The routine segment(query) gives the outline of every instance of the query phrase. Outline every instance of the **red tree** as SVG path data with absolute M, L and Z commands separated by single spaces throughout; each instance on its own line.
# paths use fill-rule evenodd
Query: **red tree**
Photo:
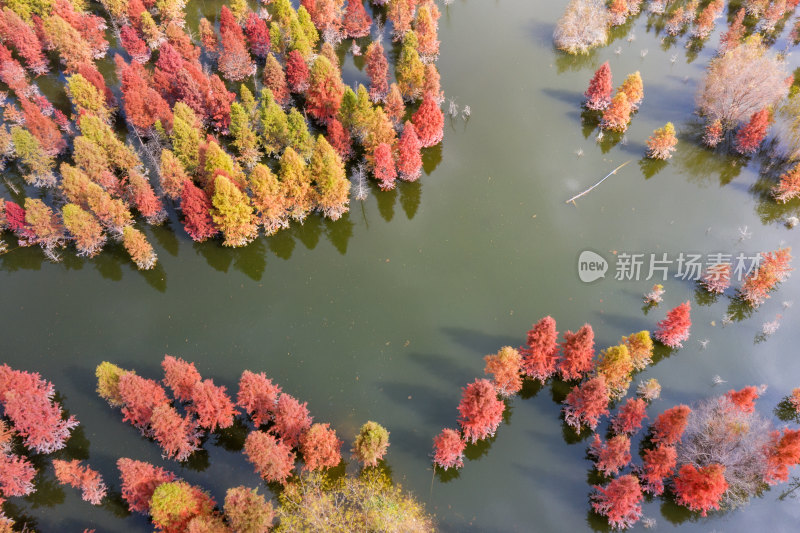
M 21 385 L 27 380 L 23 380 L 19 386 L 12 386 L 0 395 L 5 414 L 11 421 L 16 431 L 23 439 L 25 446 L 39 453 L 49 453 L 64 448 L 72 430 L 78 423 L 74 416 L 64 419 L 60 404 L 52 400 L 54 392 L 52 385 L 45 381 L 46 387 L 39 383 L 34 386 L 29 380 L 28 385 Z
M 0 43 L 0 79 L 13 90 L 16 94 L 21 95 L 26 93 L 29 87 L 29 83 L 27 75 L 21 64 L 12 57 L 11 51 Z
M 605 442 L 595 433 L 593 443 L 590 445 L 589 454 L 596 458 L 595 463 L 597 470 L 607 476 L 615 475 L 631 462 L 630 444 L 630 439 L 624 435 L 618 435 L 611 438 Z
M 253 12 L 249 12 L 245 24 L 245 31 L 251 52 L 257 57 L 264 58 L 269 53 L 270 45 L 270 40 L 269 31 L 266 23 L 263 19 L 259 17 Z
M 244 444 L 244 452 L 247 458 L 255 467 L 256 472 L 266 481 L 284 483 L 293 470 L 296 457 L 290 446 L 270 434 L 260 431 L 253 431 L 248 434 Z
M 270 89 L 276 102 L 281 106 L 285 106 L 289 101 L 290 95 L 286 77 L 283 68 L 274 56 L 271 53 L 267 58 L 263 73 L 263 81 L 265 86 Z
M 380 41 L 374 41 L 368 47 L 366 51 L 366 72 L 370 80 L 369 96 L 372 101 L 383 101 L 389 91 L 388 62 L 385 55 L 384 49 Z
M 791 249 L 787 247 L 768 253 L 761 253 L 761 262 L 757 269 L 747 275 L 740 289 L 741 297 L 753 307 L 757 307 L 769 297 L 769 292 L 788 277 L 791 270 L 790 264 L 791 258 Z
M 642 398 L 629 398 L 624 405 L 619 408 L 617 415 L 613 420 L 611 424 L 613 431 L 618 434 L 635 434 L 642 426 L 643 420 L 647 417 L 646 410 L 647 404 Z
M 722 141 L 723 131 L 722 122 L 718 119 L 707 124 L 704 129 L 703 143 L 712 148 L 716 147 Z
M 754 403 L 759 397 L 759 391 L 757 387 L 753 386 L 748 386 L 738 391 L 731 389 L 726 395 L 731 402 L 744 413 L 753 413 L 755 409 L 755 405 Z
M 181 461 L 187 460 L 192 453 L 200 447 L 200 433 L 197 428 L 196 421 L 188 417 L 184 418 L 170 405 L 163 404 L 154 408 L 151 417 L 151 425 L 153 436 L 164 452 L 165 457 Z
M 765 108 L 758 111 L 752 115 L 748 123 L 741 127 L 737 133 L 734 144 L 736 151 L 742 154 L 751 154 L 755 153 L 766 136 L 768 127 L 770 122 L 770 114 L 769 110 Z
M 137 31 L 131 25 L 125 25 L 120 28 L 120 38 L 122 46 L 131 57 L 135 61 L 142 64 L 146 63 L 150 57 L 150 51 L 143 39 L 142 40 Z
M 693 511 L 699 511 L 702 516 L 706 516 L 708 511 L 714 509 L 719 509 L 720 500 L 729 486 L 724 477 L 725 467 L 719 464 L 712 464 L 698 468 L 690 464 L 684 464 L 674 479 L 674 484 L 677 503 L 687 507 Z
M 648 449 L 643 453 L 643 464 L 641 477 L 645 490 L 655 495 L 659 495 L 663 493 L 664 489 L 664 479 L 670 477 L 675 469 L 677 458 L 677 452 L 675 447 L 659 444 L 656 448 Z
M 568 331 L 564 333 L 564 340 L 561 344 L 562 356 L 559 362 L 559 372 L 564 380 L 573 380 L 580 379 L 594 368 L 594 333 L 590 324 L 585 324 L 575 333 Z
M 309 87 L 306 94 L 306 111 L 310 116 L 319 121 L 325 123 L 337 115 L 341 104 L 344 88 L 339 70 L 326 56 L 320 54 L 312 65 L 309 77 Z
M 100 473 L 83 464 L 78 460 L 67 461 L 54 459 L 53 464 L 56 478 L 60 484 L 67 485 L 82 490 L 82 499 L 94 505 L 100 505 L 107 492 L 107 488 L 102 479 Z
M 156 195 L 148 179 L 136 170 L 130 170 L 128 177 L 129 195 L 139 212 L 144 216 L 148 223 L 156 225 L 162 222 L 166 216 L 162 202 Z
M 343 2 L 340 0 L 301 0 L 301 4 L 305 7 L 311 17 L 312 21 L 316 27 L 325 37 L 328 40 L 340 38 L 339 32 L 341 27 L 341 6 Z
M 412 115 L 412 121 L 417 131 L 422 147 L 430 147 L 440 143 L 443 137 L 444 116 L 433 94 L 428 91 L 423 98 L 422 103 L 417 111 Z
M 691 323 L 690 313 L 691 309 L 690 301 L 687 301 L 668 312 L 666 319 L 658 322 L 658 328 L 655 334 L 655 338 L 665 345 L 671 348 L 682 347 L 682 342 L 689 338 Z
M 772 485 L 788 480 L 789 472 L 788 467 L 800 464 L 800 429 L 787 429 L 781 431 L 775 430 L 771 435 L 770 443 L 767 448 L 767 469 L 764 477 L 766 482 Z
M 209 77 L 208 90 L 205 95 L 205 115 L 211 121 L 214 128 L 219 132 L 227 133 L 230 124 L 231 104 L 235 99 L 236 94 L 227 90 L 223 81 L 215 73 Z
M 585 105 L 588 109 L 597 110 L 604 110 L 611 102 L 611 96 L 613 91 L 612 76 L 609 61 L 605 61 L 596 71 L 591 80 L 588 88 L 584 95 L 586 99 Z
M 346 10 L 343 19 L 343 29 L 346 37 L 353 38 L 357 38 L 364 37 L 369 35 L 372 22 L 372 18 L 367 14 L 362 2 L 362 0 L 348 0 Z
M 189 410 L 198 416 L 198 423 L 200 427 L 213 431 L 219 428 L 223 429 L 232 426 L 235 413 L 234 404 L 226 393 L 226 388 L 222 386 L 216 386 L 211 379 L 195 382 L 191 394 L 192 403 Z
M 25 220 L 25 209 L 12 201 L 5 201 L 5 217 L 8 228 L 18 237 L 20 246 L 29 246 L 35 243 L 36 236 L 32 230 L 27 224 Z
M 166 354 L 161 364 L 165 374 L 163 382 L 172 392 L 175 398 L 182 402 L 187 402 L 191 400 L 192 394 L 192 390 L 195 384 L 201 381 L 201 377 L 193 362 L 185 362 L 182 358 L 176 358 Z
M 181 210 L 184 216 L 184 228 L 189 235 L 194 241 L 201 242 L 218 234 L 219 230 L 214 225 L 210 214 L 212 207 L 211 201 L 204 191 L 193 184 L 190 180 L 185 180 L 181 198 Z
M 497 392 L 491 382 L 485 379 L 477 379 L 462 389 L 462 398 L 458 408 L 460 415 L 458 420 L 464 433 L 464 438 L 472 443 L 493 436 L 502 420 L 505 404 L 497 396 Z
M 406 33 L 411 29 L 411 25 L 413 18 L 416 5 L 416 0 L 394 0 L 389 3 L 387 10 L 387 20 L 391 21 L 393 26 L 392 36 L 395 41 L 402 40 Z
M 0 490 L 3 497 L 24 496 L 30 494 L 35 490 L 33 480 L 36 474 L 36 470 L 32 463 L 25 457 L 7 453 L 0 453 Z
M 237 396 L 237 403 L 251 418 L 257 427 L 266 423 L 271 420 L 276 409 L 278 397 L 281 392 L 281 388 L 273 383 L 263 372 L 258 374 L 245 370 L 242 374 L 239 383 L 239 390 Z
M 349 131 L 346 130 L 338 119 L 334 118 L 326 124 L 327 132 L 327 140 L 343 160 L 348 160 L 352 154 L 352 141 Z
M 422 168 L 421 147 L 421 143 L 415 127 L 410 121 L 406 121 L 398 145 L 398 155 L 397 168 L 400 178 L 406 181 L 415 181 L 420 177 Z
M 779 179 L 779 183 L 772 188 L 771 192 L 776 201 L 783 203 L 800 196 L 800 164 L 795 164 L 788 170 L 781 175 Z
M 150 500 L 154 491 L 159 485 L 176 480 L 176 476 L 172 473 L 148 463 L 127 458 L 120 458 L 117 462 L 117 466 L 120 472 L 122 497 L 128 503 L 128 507 L 131 512 L 148 513 L 150 506 Z
M 796 412 L 800 413 L 800 387 L 798 387 L 793 389 L 791 394 L 789 397 L 789 402 L 793 408 Z
M 599 375 L 574 387 L 567 396 L 564 401 L 565 406 L 563 410 L 565 418 L 565 422 L 579 433 L 583 424 L 594 430 L 598 423 L 601 416 L 609 414 L 608 406 L 609 398 L 609 392 L 603 375 Z
M 117 70 L 121 83 L 125 112 L 128 119 L 136 128 L 146 130 L 152 127 L 157 120 L 161 120 L 163 126 L 171 127 L 172 115 L 169 105 L 159 92 L 150 86 L 147 72 L 141 64 L 137 62 L 126 64 L 118 54 L 115 58 Z
M 11 44 L 25 61 L 27 68 L 36 75 L 40 75 L 49 71 L 48 61 L 43 52 L 43 48 L 39 38 L 33 28 L 23 20 L 12 10 L 7 7 L 0 11 L 0 32 L 3 36 L 5 41 Z
M 68 22 L 72 27 L 76 29 L 89 46 L 95 59 L 103 58 L 109 45 L 105 38 L 105 30 L 107 26 L 104 19 L 87 11 L 77 11 L 73 5 L 69 0 L 55 0 L 53 12 Z
M 743 23 L 745 16 L 745 8 L 740 8 L 737 12 L 734 20 L 729 27 L 729 29 L 721 36 L 720 43 L 720 52 L 724 54 L 728 50 L 734 48 L 739 45 L 741 40 L 745 36 L 746 29 Z
M 608 107 L 604 110 L 600 125 L 601 129 L 607 129 L 612 131 L 623 132 L 627 130 L 633 108 L 625 92 L 619 90 L 616 95 L 612 98 L 611 102 Z
M 527 347 L 520 347 L 519 351 L 523 356 L 523 369 L 526 375 L 544 382 L 555 372 L 558 364 L 558 334 L 555 321 L 550 315 L 539 320 L 527 334 Z
M 405 106 L 401 92 L 396 83 L 392 83 L 390 87 L 388 94 L 385 99 L 384 108 L 386 114 L 396 126 L 401 123 L 405 115 Z
M 673 445 L 680 441 L 685 430 L 692 410 L 687 405 L 678 405 L 664 411 L 657 417 L 652 426 L 652 438 L 653 442 L 669 445 Z
M 302 403 L 290 395 L 284 393 L 280 395 L 276 404 L 274 418 L 274 425 L 270 430 L 279 436 L 291 447 L 296 446 L 299 442 L 301 437 L 311 426 L 312 422 L 312 418 L 309 414 L 306 402 Z
M 373 172 L 374 176 L 379 182 L 379 186 L 382 191 L 394 189 L 397 173 L 392 150 L 389 144 L 385 143 L 381 143 L 374 149 L 373 160 Z
M 434 438 L 434 464 L 444 469 L 455 468 L 459 468 L 463 466 L 464 450 L 467 444 L 462 438 L 458 431 L 448 428 L 444 428 L 441 433 Z
M 625 475 L 614 479 L 604 487 L 595 485 L 596 492 L 591 495 L 593 509 L 599 514 L 606 517 L 613 529 L 626 529 L 634 525 L 642 516 L 641 502 L 643 498 L 641 487 L 637 478 L 631 475 Z
M 291 91 L 297 93 L 303 93 L 308 89 L 309 79 L 309 70 L 306 62 L 302 55 L 297 50 L 293 50 L 288 53 L 286 61 L 286 80 Z
M 221 48 L 218 60 L 218 67 L 223 76 L 229 81 L 239 81 L 255 73 L 255 66 L 250 57 L 246 47 L 244 35 L 241 28 L 236 22 L 229 8 L 223 4 L 220 15 L 220 40 Z
M 702 284 L 710 293 L 722 294 L 730 286 L 731 268 L 730 263 L 720 263 L 709 266 L 702 280 Z
M 154 409 L 160 405 L 169 405 L 169 400 L 164 389 L 154 380 L 143 378 L 130 372 L 122 375 L 119 380 L 119 392 L 123 403 L 122 412 L 124 416 L 123 421 L 129 422 L 145 434 L 150 434 L 149 426 Z
M 317 423 L 312 425 L 310 429 L 303 434 L 300 443 L 300 449 L 305 463 L 304 470 L 312 470 L 335 467 L 341 462 L 341 446 L 343 442 L 337 438 L 335 430 L 331 429 L 327 423 L 323 424 Z
M 63 138 L 61 132 L 53 119 L 44 115 L 38 106 L 25 98 L 20 98 L 20 102 L 25 119 L 25 126 L 30 132 L 39 142 L 43 151 L 48 155 L 55 156 L 61 153 L 66 147 L 66 142 Z
M 493 382 L 498 393 L 502 396 L 508 397 L 517 393 L 522 388 L 521 365 L 521 357 L 518 351 L 508 346 L 500 349 L 497 354 L 488 355 L 483 358 L 486 362 L 484 373 L 493 375 Z

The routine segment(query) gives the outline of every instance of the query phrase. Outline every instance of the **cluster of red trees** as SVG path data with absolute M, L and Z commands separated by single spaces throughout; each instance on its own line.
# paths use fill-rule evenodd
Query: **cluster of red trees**
M 38 373 L 16 370 L 3 363 L 0 367 L 0 412 L 4 418 L 0 423 L 0 505 L 9 497 L 25 496 L 35 492 L 34 478 L 37 474 L 37 465 L 28 456 L 33 453 L 45 455 L 64 449 L 72 431 L 79 423 L 74 416 L 66 417 L 61 405 L 53 399 L 55 392 L 54 385 L 41 377 Z M 99 473 L 77 461 L 52 460 L 57 481 L 81 489 L 83 499 L 98 506 L 106 494 L 106 487 Z M 0 511 L 0 524 L 11 532 L 12 521 Z M 15 445 L 15 437 L 19 438 L 24 450 Z
M 621 344 L 603 351 L 595 358 L 594 333 L 591 325 L 585 324 L 576 332 L 566 331 L 560 344 L 555 320 L 548 315 L 536 323 L 528 333 L 526 345 L 517 349 L 507 346 L 485 357 L 485 373 L 493 379 L 477 379 L 462 389 L 462 397 L 459 407 L 459 430 L 447 428 L 434 438 L 434 464 L 445 469 L 463 467 L 463 453 L 467 443 L 473 443 L 493 436 L 502 421 L 505 405 L 503 398 L 509 398 L 520 392 L 525 378 L 531 378 L 544 383 L 553 376 L 575 384 L 565 400 L 564 414 L 566 423 L 579 431 L 583 424 L 594 429 L 602 416 L 607 415 L 609 402 L 627 389 L 634 371 L 644 369 L 651 361 L 653 345 L 648 331 L 644 331 L 622 338 Z M 644 416 L 644 401 L 630 403 L 615 422 L 623 433 L 633 432 L 640 425 Z
M 590 81 L 589 87 L 584 95 L 586 99 L 584 104 L 589 110 L 603 111 L 600 123 L 601 129 L 622 132 L 626 131 L 632 115 L 638 108 L 644 96 L 642 79 L 638 71 L 627 76 L 612 98 L 613 87 L 611 70 L 608 62 L 604 62 L 597 70 Z
M 770 293 L 776 289 L 779 283 L 787 279 L 793 269 L 791 267 L 791 248 L 787 247 L 770 252 L 759 253 L 758 263 L 749 271 L 745 273 L 743 282 L 737 290 L 740 298 L 754 308 L 759 306 L 770 297 Z M 701 286 L 711 293 L 721 294 L 730 287 L 733 268 L 730 262 L 722 262 L 709 267 L 702 277 Z M 781 194 L 791 194 L 786 187 Z M 779 187 L 783 187 L 783 179 Z M 787 181 L 793 179 L 789 177 Z
M 771 252 L 760 253 L 761 259 L 757 269 L 755 269 L 746 276 L 739 290 L 741 297 L 753 307 L 757 307 L 770 297 L 770 293 L 789 276 L 792 269 L 790 265 L 791 261 L 791 248 L 787 247 Z
M 764 483 L 773 484 L 788 480 L 789 468 L 800 463 L 800 430 L 787 428 L 772 431 L 766 441 L 761 433 L 764 422 L 755 413 L 755 401 L 759 395 L 758 387 L 751 386 L 738 390 L 731 390 L 723 397 L 702 402 L 696 414 L 687 405 L 679 405 L 666 410 L 656 417 L 641 453 L 642 465 L 630 467 L 630 473 L 618 476 L 605 486 L 596 486 L 597 492 L 592 496 L 594 509 L 608 518 L 614 528 L 629 528 L 641 515 L 642 490 L 657 496 L 663 494 L 666 484 L 670 482 L 676 502 L 704 516 L 711 510 L 718 510 L 729 501 L 742 502 L 762 490 Z M 619 424 L 611 423 L 612 436 L 605 443 L 596 434 L 588 452 L 596 458 L 596 469 L 606 476 L 624 472 L 631 462 L 629 434 L 620 432 Z M 631 409 L 630 399 L 619 411 L 618 418 Z
M 628 398 L 611 417 L 610 405 L 613 399 L 624 397 L 632 371 L 643 369 L 651 362 L 653 344 L 647 331 L 622 338 L 622 344 L 603 350 L 595 360 L 592 328 L 587 324 L 576 334 L 568 332 L 559 347 L 555 320 L 546 316 L 531 328 L 526 346 L 516 349 L 506 346 L 497 353 L 485 357 L 487 373 L 494 379 L 477 379 L 462 389 L 462 399 L 459 405 L 459 429 L 446 428 L 434 438 L 433 464 L 444 469 L 462 467 L 466 445 L 493 436 L 502 420 L 505 407 L 503 399 L 518 393 L 526 376 L 544 382 L 556 374 L 565 380 L 580 380 L 566 396 L 564 410 L 565 422 L 578 430 L 585 425 L 596 431 L 602 417 L 610 416 L 606 439 L 596 432 L 588 451 L 599 473 L 612 479 L 604 485 L 597 485 L 591 497 L 593 510 L 607 517 L 613 528 L 629 528 L 641 518 L 644 492 L 661 496 L 669 483 L 677 503 L 704 515 L 734 498 L 748 498 L 760 483 L 775 483 L 787 480 L 790 467 L 800 463 L 800 430 L 773 431 L 767 442 L 754 406 L 761 390 L 753 386 L 730 391 L 722 397 L 701 405 L 696 414 L 688 405 L 677 405 L 664 411 L 654 418 L 641 451 L 641 465 L 633 465 L 632 440 L 643 427 L 649 402 L 658 397 L 658 384 L 652 380 L 639 386 L 639 398 Z M 658 326 L 657 339 L 675 346 L 687 338 L 691 323 L 689 301 L 672 310 Z M 740 458 L 749 453 L 745 468 L 732 462 Z M 756 484 L 752 485 L 752 469 L 758 467 Z
M 53 195 L 41 200 L 27 197 L 23 203 L 0 201 L 0 230 L 9 228 L 23 245 L 40 245 L 53 260 L 58 258 L 57 249 L 72 241 L 80 255 L 96 255 L 110 238 L 121 241 L 139 269 L 153 268 L 157 259 L 144 233 L 135 227 L 137 212 L 148 224 L 159 224 L 166 216 L 163 195 L 178 203 L 187 233 L 197 242 L 219 235 L 226 246 L 242 246 L 256 238 L 260 226 L 269 235 L 316 210 L 335 221 L 348 209 L 350 185 L 345 164 L 363 155 L 381 190 L 394 188 L 396 179 L 417 180 L 422 170 L 421 149 L 440 143 L 443 135 L 442 93 L 437 68 L 439 11 L 433 0 L 397 0 L 386 7 L 394 38 L 403 42 L 395 65 L 396 83 L 389 84 L 389 58 L 379 37 L 367 47 L 366 60 L 369 88 L 345 88 L 335 46 L 342 38 L 368 37 L 373 23 L 361 0 L 309 2 L 295 9 L 288 0 L 275 0 L 256 13 L 243 4 L 222 7 L 217 24 L 203 17 L 198 24 L 199 44 L 186 27 L 183 2 L 101 1 L 125 53 L 114 56 L 122 97 L 118 103 L 93 61 L 105 56 L 110 44 L 103 38 L 106 20 L 67 0 L 57 0 L 52 11 L 21 1 L 0 11 L 0 31 L 9 36 L 0 47 L 0 79 L 11 88 L 11 97 L 2 102 L 5 125 L 0 127 L 0 151 L 5 159 L 14 160 L 29 185 L 52 188 Z M 55 50 L 62 64 L 71 110 L 58 110 L 41 94 L 31 78 L 52 70 L 45 50 Z M 243 84 L 233 93 L 224 82 L 239 82 L 260 74 L 266 90 L 255 96 Z M 114 130 L 116 116 L 125 119 L 137 145 L 121 142 Z M 263 162 L 266 155 L 278 158 L 277 171 Z M 159 178 L 152 183 L 145 170 L 145 161 Z M 72 155 L 57 168 L 56 156 Z M 405 107 L 420 102 L 413 114 Z
M 244 371 L 239 382 L 236 401 L 229 397 L 224 386 L 216 386 L 210 378 L 203 380 L 193 363 L 167 355 L 162 362 L 164 377 L 161 384 L 104 361 L 97 367 L 98 393 L 112 406 L 121 408 L 125 420 L 139 429 L 143 435 L 153 438 L 162 448 L 165 457 L 185 461 L 198 447 L 204 433 L 231 427 L 241 410 L 254 425 L 244 442 L 244 453 L 255 469 L 266 481 L 284 483 L 293 474 L 298 457 L 302 457 L 305 471 L 319 470 L 337 466 L 342 461 L 341 448 L 343 443 L 327 423 L 314 423 L 305 403 L 284 392 L 263 373 Z M 364 466 L 375 466 L 388 449 L 388 432 L 378 424 L 369 421 L 362 429 L 354 446 L 354 455 Z
M 130 511 L 148 515 L 159 530 L 166 533 L 177 533 L 189 531 L 267 531 L 271 529 L 275 514 L 271 503 L 255 489 L 239 486 L 227 490 L 222 510 L 217 510 L 215 500 L 200 487 L 188 484 L 173 473 L 146 462 L 121 457 L 117 462 L 122 484 L 121 493 Z

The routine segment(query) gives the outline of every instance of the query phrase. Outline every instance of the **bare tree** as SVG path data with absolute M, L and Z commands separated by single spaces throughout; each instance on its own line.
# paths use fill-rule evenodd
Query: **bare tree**
M 746 503 L 750 497 L 759 493 L 766 486 L 763 478 L 766 467 L 766 450 L 772 425 L 768 420 L 756 412 L 745 412 L 730 401 L 727 396 L 718 396 L 704 401 L 694 408 L 689 418 L 686 430 L 678 447 L 678 463 L 702 467 L 711 464 L 720 464 L 725 466 L 725 478 L 728 483 L 728 489 L 723 496 L 722 504 L 727 508 L 734 508 Z
M 564 14 L 558 22 L 554 34 L 554 42 L 556 47 L 571 54 L 586 54 L 591 48 L 605 44 L 607 40 L 607 35 L 610 19 L 609 13 L 602 0 L 571 0 Z
M 784 63 L 778 57 L 771 53 L 757 40 L 752 39 L 712 60 L 698 94 L 697 101 L 700 112 L 711 121 L 720 120 L 726 129 L 732 129 L 742 122 L 749 120 L 753 113 L 773 105 L 787 95 L 789 86 L 786 82 L 789 76 Z

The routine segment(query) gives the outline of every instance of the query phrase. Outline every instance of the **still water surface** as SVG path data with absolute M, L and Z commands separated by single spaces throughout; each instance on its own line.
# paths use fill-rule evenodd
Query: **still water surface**
M 155 272 L 140 274 L 118 249 L 88 261 L 69 257 L 55 266 L 43 260 L 38 249 L 18 249 L 0 257 L 3 360 L 17 368 L 38 371 L 55 383 L 65 405 L 82 423 L 69 445 L 71 456 L 90 460 L 117 491 L 116 458 L 123 456 L 156 462 L 205 487 L 221 502 L 227 487 L 260 483 L 232 442 L 213 435 L 187 468 L 161 459 L 157 446 L 143 439 L 95 394 L 93 369 L 103 359 L 157 378 L 164 352 L 195 361 L 201 373 L 234 391 L 241 370 L 264 371 L 296 397 L 307 400 L 316 421 L 328 421 L 347 442 L 367 419 L 378 421 L 392 432 L 388 462 L 394 477 L 436 512 L 443 531 L 605 531 L 605 521 L 589 513 L 591 462 L 585 458 L 586 440 L 577 442 L 558 418 L 563 391 L 526 389 L 528 398 L 513 398 L 505 423 L 488 444 L 468 449 L 469 460 L 456 477 L 433 477 L 430 463 L 431 439 L 442 427 L 455 425 L 461 386 L 483 373 L 483 356 L 505 345 L 520 346 L 531 323 L 550 313 L 563 331 L 591 322 L 601 348 L 636 330 L 653 329 L 668 309 L 690 298 L 693 303 L 692 339 L 638 377 L 659 379 L 664 389 L 650 416 L 678 402 L 690 403 L 733 387 L 766 383 L 770 388 L 759 404 L 765 414 L 800 381 L 797 349 L 799 306 L 781 308 L 797 294 L 800 275 L 790 279 L 765 305 L 748 317 L 723 327 L 730 299 L 699 299 L 692 282 L 670 278 L 662 306 L 644 314 L 640 297 L 654 282 L 613 280 L 613 264 L 605 279 L 587 285 L 580 282 L 575 268 L 579 252 L 589 248 L 613 260 L 613 251 L 645 253 L 751 253 L 797 243 L 797 231 L 786 230 L 780 220 L 800 210 L 800 201 L 777 209 L 761 196 L 758 172 L 763 161 L 745 162 L 697 148 L 698 127 L 693 112 L 694 92 L 719 38 L 719 28 L 699 53 L 685 50 L 683 38 L 668 49 L 645 14 L 615 32 L 615 41 L 586 58 L 568 58 L 553 51 L 550 36 L 565 2 L 459 0 L 444 10 L 440 23 L 442 84 L 447 96 L 472 109 L 471 119 L 448 120 L 443 145 L 427 153 L 423 180 L 352 204 L 351 212 L 336 224 L 317 218 L 239 250 L 223 249 L 218 243 L 192 244 L 173 217 L 166 227 L 148 230 L 160 259 Z M 77 491 L 57 487 L 49 470 L 39 481 L 37 494 L 8 505 L 10 512 L 46 531 L 149 531 L 147 519 L 126 514 L 118 502 L 94 508 L 79 500 Z M 609 59 L 617 85 L 627 73 L 640 70 L 646 97 L 623 142 L 596 143 L 591 128 L 581 124 L 580 101 L 592 72 Z M 778 501 L 780 489 L 768 492 L 742 511 L 698 519 L 659 499 L 645 503 L 645 515 L 657 518 L 658 528 L 688 531 L 791 531 L 800 517 L 796 500 Z M 664 166 L 641 160 L 647 135 L 668 121 L 674 122 L 681 138 L 677 155 Z M 572 207 L 563 202 L 628 159 L 633 162 Z M 781 329 L 766 341 L 756 342 L 761 325 L 781 313 Z M 219 4 L 192 2 L 188 9 L 192 26 L 201 12 L 211 17 Z M 343 69 L 347 83 L 367 80 L 348 55 Z M 746 226 L 751 237 L 741 240 L 738 228 Z M 715 374 L 728 382 L 714 388 Z

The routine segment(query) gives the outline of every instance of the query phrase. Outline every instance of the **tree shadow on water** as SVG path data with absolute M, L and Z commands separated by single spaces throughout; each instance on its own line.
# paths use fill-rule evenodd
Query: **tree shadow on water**
M 404 182 L 399 185 L 400 203 L 406 215 L 408 220 L 412 220 L 418 211 L 421 200 L 421 190 L 422 186 L 421 182 L 419 180 L 412 182 Z
M 331 220 L 326 218 L 324 221 L 325 225 L 325 233 L 328 239 L 337 251 L 342 255 L 346 254 L 349 241 L 354 232 L 354 224 L 350 218 L 350 212 L 348 211 L 342 215 L 340 219 L 336 221 Z
M 221 243 L 213 240 L 202 242 L 194 242 L 193 246 L 196 252 L 203 257 L 211 268 L 220 272 L 227 273 L 233 260 L 232 255 L 222 247 Z
M 290 259 L 296 245 L 294 238 L 291 233 L 285 230 L 281 230 L 274 235 L 267 237 L 266 241 L 269 248 L 278 258 L 285 260 Z
M 653 177 L 668 165 L 668 162 L 664 160 L 648 158 L 649 157 L 644 157 L 639 160 L 638 165 L 645 179 L 649 179 Z
M 240 417 L 235 417 L 234 423 L 231 427 L 217 430 L 214 434 L 214 445 L 222 448 L 227 451 L 235 452 L 239 452 L 243 449 L 245 440 L 250 429 Z
M 293 224 L 290 228 L 291 233 L 309 250 L 314 250 L 318 244 L 322 233 L 322 224 L 321 217 L 313 215 L 306 218 L 303 224 Z
M 443 141 L 432 147 L 422 149 L 422 154 L 423 170 L 426 175 L 430 175 L 438 166 L 442 162 Z
M 164 224 L 151 228 L 151 233 L 156 242 L 170 255 L 174 257 L 178 257 L 179 245 L 179 241 L 177 235 L 178 232 L 183 232 L 183 228 L 179 229 L 173 227 L 171 220 L 167 220 Z
M 394 206 L 398 195 L 397 188 L 387 191 L 377 191 L 376 194 L 378 210 L 382 218 L 387 222 L 391 222 L 394 216 Z
M 234 255 L 233 265 L 235 269 L 241 272 L 250 278 L 255 281 L 261 281 L 267 265 L 267 257 L 266 247 L 263 239 L 259 238 L 246 246 L 231 251 Z
M 496 353 L 501 346 L 519 346 L 521 343 L 521 339 L 500 335 L 495 335 L 483 333 L 475 330 L 457 327 L 444 327 L 440 330 L 450 337 L 451 340 L 475 353 L 483 355 Z
M 492 445 L 497 438 L 497 433 L 485 439 L 480 440 L 475 443 L 468 443 L 464 451 L 465 458 L 470 461 L 476 461 L 487 455 Z

